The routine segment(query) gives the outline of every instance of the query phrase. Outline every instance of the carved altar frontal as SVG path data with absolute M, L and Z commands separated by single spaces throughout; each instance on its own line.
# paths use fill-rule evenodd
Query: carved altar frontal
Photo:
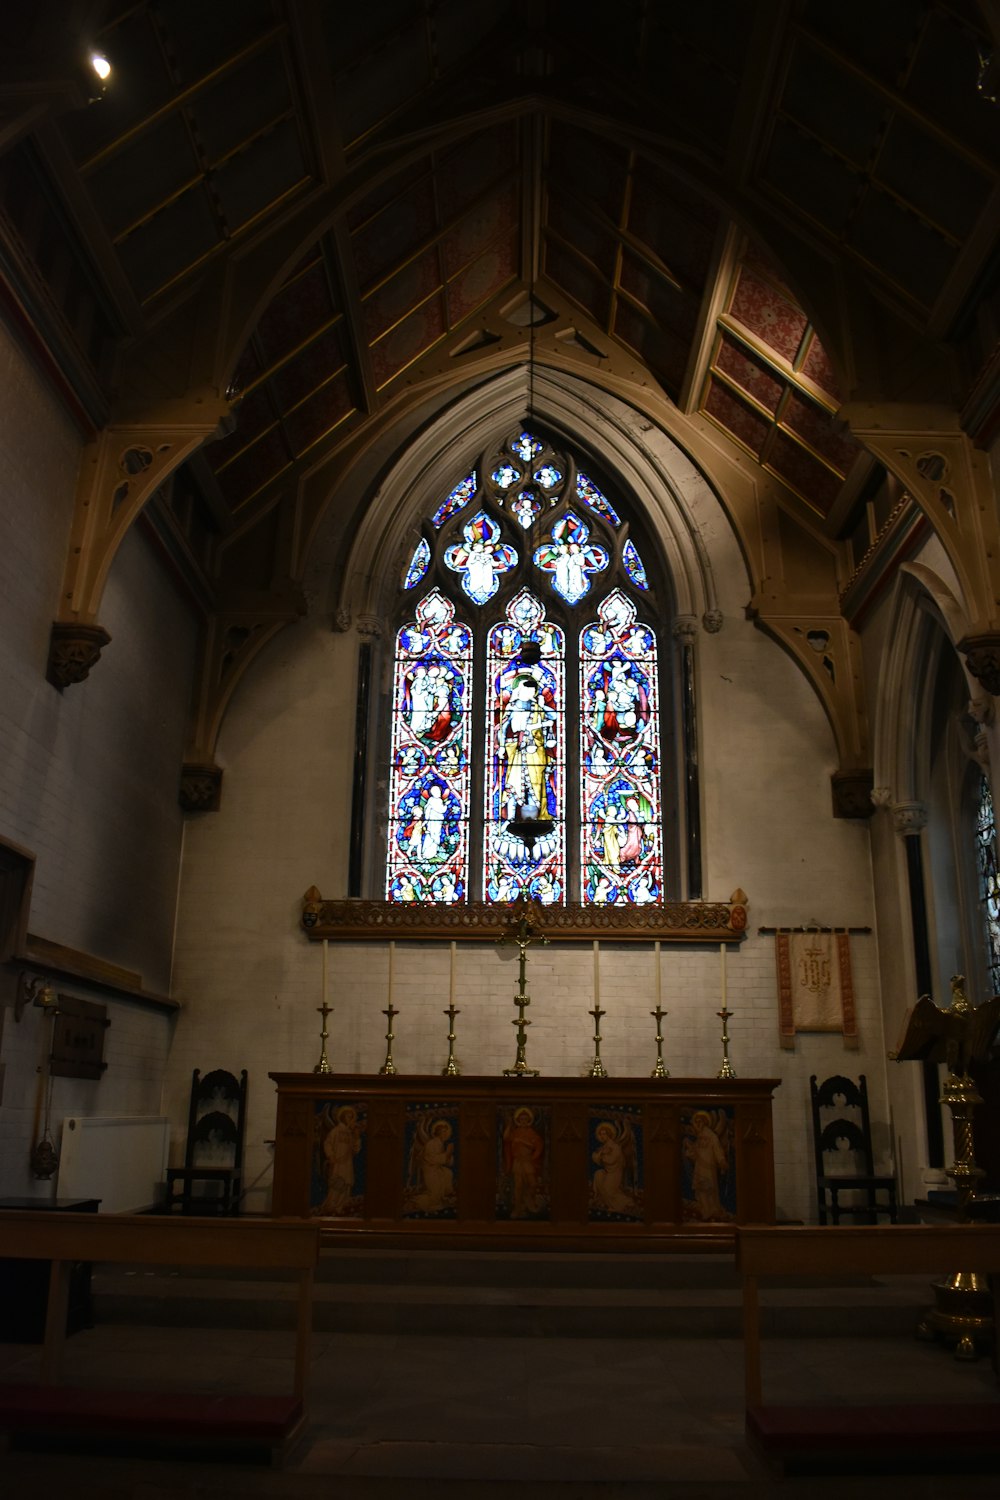
M 400 1077 L 271 1073 L 278 1090 L 273 1199 L 273 1215 L 316 1218 L 329 1239 L 455 1240 L 490 1245 L 600 1245 L 612 1248 L 683 1237 L 708 1245 L 729 1241 L 737 1224 L 775 1222 L 772 1099 L 777 1079 Z

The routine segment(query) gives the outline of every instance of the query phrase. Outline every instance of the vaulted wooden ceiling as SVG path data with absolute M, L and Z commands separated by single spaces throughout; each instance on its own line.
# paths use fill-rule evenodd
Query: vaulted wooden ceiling
M 9 297 L 53 353 L 83 418 L 99 428 L 116 410 L 130 356 L 188 306 L 211 320 L 213 287 L 226 296 L 224 272 L 270 241 L 288 248 L 299 222 L 315 225 L 228 357 L 226 383 L 237 404 L 231 432 L 205 447 L 180 489 L 208 532 L 223 532 L 267 511 L 305 469 L 378 419 L 401 389 L 466 352 L 512 340 L 523 357 L 531 323 L 545 324 L 594 368 L 625 359 L 684 412 L 700 415 L 784 484 L 792 502 L 820 529 L 842 524 L 843 496 L 861 452 L 836 412 L 884 360 L 926 395 L 927 370 L 957 404 L 985 358 L 996 322 L 1000 130 L 987 10 L 970 0 L 702 0 L 698 5 L 642 0 L 440 0 L 115 0 L 99 5 L 54 1 L 6 15 L 0 126 L 0 267 Z M 80 56 L 93 45 L 114 69 L 103 97 L 81 95 Z

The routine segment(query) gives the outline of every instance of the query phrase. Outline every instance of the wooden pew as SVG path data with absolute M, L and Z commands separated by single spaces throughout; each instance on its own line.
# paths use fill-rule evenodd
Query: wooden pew
M 321 1228 L 310 1221 L 124 1216 L 14 1211 L 0 1214 L 0 1255 L 51 1261 L 51 1267 L 40 1385 L 0 1385 L 0 1432 L 48 1431 L 68 1435 L 222 1442 L 270 1448 L 273 1454 L 290 1445 L 304 1428 L 312 1316 L 313 1273 L 319 1257 Z M 237 1396 L 83 1390 L 62 1385 L 67 1302 L 72 1264 L 77 1261 L 244 1269 L 279 1268 L 298 1272 L 298 1287 L 293 1392 L 287 1397 Z
M 852 1455 L 885 1470 L 910 1457 L 915 1465 L 928 1461 L 935 1453 L 993 1458 L 1000 1456 L 1000 1401 L 996 1404 L 776 1406 L 762 1402 L 759 1283 L 767 1277 L 926 1274 L 929 1279 L 972 1270 L 993 1277 L 995 1319 L 1000 1281 L 1000 1225 L 908 1226 L 886 1225 L 849 1227 L 745 1226 L 736 1230 L 736 1266 L 742 1277 L 747 1436 L 767 1457 L 789 1467 L 803 1464 L 822 1467 L 833 1461 L 849 1462 Z

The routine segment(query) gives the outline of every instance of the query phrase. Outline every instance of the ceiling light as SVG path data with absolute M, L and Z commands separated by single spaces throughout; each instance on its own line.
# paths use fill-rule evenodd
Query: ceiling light
M 96 51 L 91 53 L 89 58 L 90 64 L 94 72 L 102 82 L 106 82 L 110 75 L 112 70 L 109 60 L 102 54 Z

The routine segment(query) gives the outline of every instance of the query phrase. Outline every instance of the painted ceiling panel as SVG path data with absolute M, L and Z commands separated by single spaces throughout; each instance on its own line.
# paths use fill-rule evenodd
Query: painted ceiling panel
M 957 249 L 883 192 L 872 187 L 866 192 L 857 212 L 850 238 L 852 246 L 873 265 L 881 265 L 896 283 L 923 305 L 930 306 L 935 299 L 955 259 Z
M 203 183 L 199 182 L 175 201 L 168 204 L 151 219 L 137 228 L 121 242 L 120 251 L 122 262 L 140 298 L 148 298 L 185 272 L 219 243 L 218 222 L 214 208 Z
M 820 515 L 826 514 L 836 498 L 840 488 L 840 478 L 786 434 L 777 432 L 766 456 L 766 465 L 794 490 Z
M 785 384 L 763 360 L 759 359 L 730 335 L 723 333 L 714 363 L 716 369 L 724 374 L 747 395 L 762 406 L 772 416 L 776 413 L 780 399 L 787 388 Z
M 789 122 L 778 120 L 775 125 L 770 144 L 761 172 L 763 182 L 772 187 L 786 200 L 809 215 L 835 238 L 843 236 L 864 182 L 858 174 Z
M 710 377 L 702 410 L 755 455 L 759 455 L 772 428 L 770 421 L 750 406 L 726 385 Z
M 794 361 L 807 325 L 806 314 L 772 284 L 745 265 L 740 270 L 729 310 L 729 314 L 770 348 L 789 362 Z
M 144 132 L 101 164 L 88 178 L 88 187 L 110 235 L 116 237 L 200 176 L 200 164 L 183 119 L 174 113 Z
M 393 329 L 373 347 L 371 353 L 376 385 L 380 389 L 410 364 L 428 350 L 446 331 L 446 314 L 443 296 L 438 296 L 431 299 Z
M 257 333 L 267 364 L 272 365 L 298 347 L 319 327 L 329 322 L 337 310 L 322 259 L 315 258 L 307 270 L 297 275 L 281 289 L 267 307 L 258 324 Z
M 486 200 L 482 201 L 449 232 L 443 237 L 442 250 L 446 276 L 452 277 L 487 247 L 499 239 L 509 236 L 511 229 L 519 223 L 520 207 L 516 188 L 511 184 Z
M 218 160 L 268 123 L 287 113 L 292 108 L 292 94 L 280 45 L 276 41 L 238 66 L 229 70 L 217 81 L 197 94 L 189 109 L 197 135 L 209 159 Z
M 636 353 L 670 396 L 676 399 L 683 381 L 689 347 L 686 341 L 672 334 L 670 329 L 659 327 L 622 298 L 616 304 L 614 334 Z
M 357 66 L 338 77 L 335 97 L 345 145 L 349 145 L 379 124 L 393 108 L 403 106 L 428 85 L 431 79 L 431 63 L 425 22 L 422 17 L 410 22 L 401 31 L 386 38 L 374 53 L 365 57 Z
M 608 281 L 614 277 L 617 256 L 618 240 L 611 227 L 580 210 L 577 206 L 560 193 L 554 192 L 549 197 L 547 217 L 548 226 L 579 253 L 585 256 Z
M 838 380 L 828 355 L 818 337 L 814 333 L 809 340 L 806 354 L 801 366 L 801 373 L 806 376 L 835 402 L 839 405 L 842 398 Z
M 277 428 L 272 428 L 234 461 L 215 475 L 224 496 L 234 508 L 238 508 L 289 466 L 291 459 L 282 432 Z M 210 464 L 215 463 L 211 446 L 205 450 Z
M 832 422 L 828 412 L 803 395 L 792 391 L 781 411 L 781 424 L 802 439 L 843 476 L 847 473 L 859 452 L 858 445 L 845 428 Z
M 288 443 L 296 455 L 302 455 L 322 436 L 340 423 L 355 408 L 346 376 L 340 375 L 331 380 L 312 396 L 284 418 L 283 423 Z
M 517 138 L 515 126 L 508 124 L 474 136 L 457 147 L 440 154 L 437 160 L 437 188 L 439 209 L 443 222 L 448 222 L 470 206 L 490 184 L 514 169 L 517 164 Z
M 346 350 L 339 330 L 333 329 L 323 335 L 275 372 L 269 382 L 280 409 L 287 412 L 328 380 L 332 372 L 336 371 L 346 362 Z
M 393 200 L 390 211 L 384 209 L 358 231 L 354 238 L 354 252 L 360 282 L 364 290 L 394 268 L 432 235 L 436 227 L 432 180 L 428 161 L 422 167 L 405 175 L 412 185 Z
M 624 149 L 602 141 L 589 132 L 574 129 L 560 122 L 554 122 L 550 125 L 548 163 L 550 182 L 569 188 L 589 203 L 600 207 L 611 221 L 617 223 L 621 217 L 627 178 L 628 156 Z
M 410 263 L 372 294 L 364 303 L 363 314 L 366 334 L 372 342 L 440 287 L 441 282 L 438 250 L 433 248 Z
M 449 284 L 447 297 L 450 321 L 452 328 L 462 319 L 472 313 L 515 277 L 517 271 L 518 237 L 516 232 L 507 239 L 487 249 Z
M 851 74 L 844 75 L 826 51 L 801 41 L 794 47 L 779 107 L 795 121 L 859 167 L 865 167 L 871 158 L 887 114 L 886 100 L 876 89 Z M 832 113 L 827 106 L 832 91 L 836 93 L 840 107 Z
M 544 241 L 544 269 L 546 274 L 584 309 L 589 313 L 602 328 L 608 328 L 610 289 L 595 272 L 568 249 L 548 238 Z
M 233 156 L 213 174 L 213 185 L 229 231 L 236 231 L 305 180 L 306 171 L 294 123 L 289 120 L 281 123 Z
M 898 114 L 890 125 L 879 155 L 877 174 L 879 181 L 928 219 L 959 239 L 971 232 L 983 209 L 992 184 L 986 175 L 949 149 L 935 136 Z

